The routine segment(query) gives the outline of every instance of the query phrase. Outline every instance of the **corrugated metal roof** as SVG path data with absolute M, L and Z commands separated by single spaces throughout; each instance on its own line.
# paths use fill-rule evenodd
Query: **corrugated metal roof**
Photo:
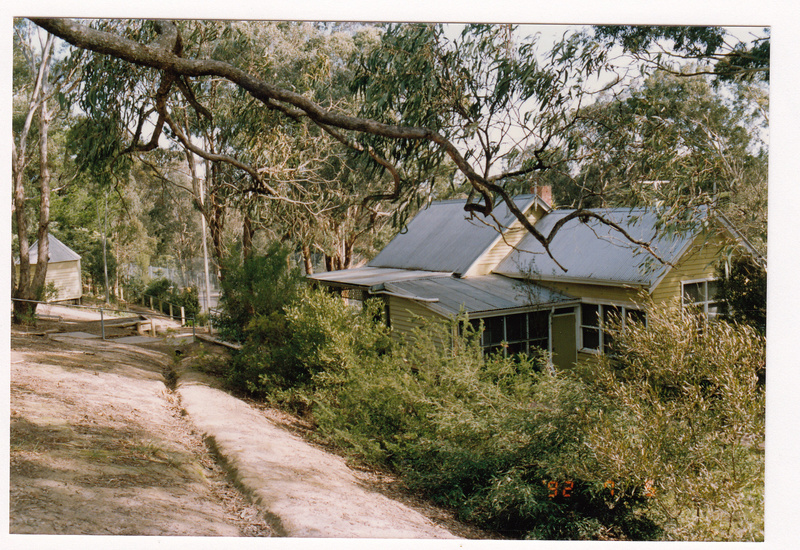
M 443 272 L 464 273 L 495 241 L 499 235 L 493 219 L 476 214 L 471 220 L 470 214 L 464 211 L 465 200 L 453 200 L 433 203 L 421 211 L 410 221 L 405 230 L 396 236 L 368 265 L 373 267 L 394 268 Z M 494 215 L 504 227 L 510 225 L 515 219 L 505 204 L 501 202 L 494 211 Z M 537 195 L 521 195 L 514 198 L 515 204 L 524 212 L 536 202 Z
M 309 279 L 324 282 L 330 282 L 348 286 L 371 287 L 389 282 L 431 277 L 450 277 L 451 273 L 388 268 L 381 268 L 366 266 L 357 268 L 334 271 L 315 274 L 307 277 Z
M 568 271 L 563 271 L 546 253 L 543 246 L 531 235 L 525 236 L 514 251 L 499 264 L 493 272 L 514 277 L 528 275 L 548 280 L 583 280 L 609 284 L 652 285 L 668 268 L 640 246 L 633 244 L 615 229 L 594 219 L 589 219 L 586 223 L 574 218 L 560 228 L 550 247 L 552 254 Z M 622 226 L 634 239 L 650 242 L 653 249 L 659 256 L 668 262 L 675 262 L 697 234 L 677 234 L 661 237 L 656 229 L 656 212 L 640 209 L 619 208 L 593 210 Z M 555 223 L 573 211 L 569 210 L 555 210 L 546 215 L 535 225 L 544 235 L 548 235 Z
M 80 260 L 81 256 L 76 253 L 51 234 L 48 234 L 49 256 L 49 263 L 56 263 Z M 30 247 L 30 251 L 29 255 L 31 264 L 38 263 L 38 239 Z M 19 259 L 17 258 L 14 263 L 19 264 Z
M 543 287 L 532 283 L 524 282 L 497 275 L 487 275 L 467 278 L 446 277 L 424 278 L 384 284 L 385 290 L 394 294 L 416 298 L 439 299 L 433 303 L 424 303 L 425 306 L 446 316 L 455 315 L 463 311 L 470 314 L 485 314 L 500 310 L 522 308 L 543 307 L 575 301 L 573 297 Z

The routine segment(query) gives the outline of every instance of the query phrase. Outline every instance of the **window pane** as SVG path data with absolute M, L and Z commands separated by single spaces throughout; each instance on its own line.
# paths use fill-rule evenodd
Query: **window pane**
M 701 282 L 697 283 L 684 284 L 683 288 L 684 294 L 684 301 L 687 303 L 693 303 L 705 301 L 704 284 L 706 284 Z
M 525 342 L 518 342 L 516 343 L 508 344 L 507 349 L 507 355 L 510 356 L 516 354 L 523 353 L 527 353 L 527 347 Z
M 581 313 L 582 317 L 581 324 L 588 326 L 599 327 L 599 309 L 597 305 L 585 304 L 581 304 Z
M 591 349 L 599 349 L 599 336 L 600 332 L 598 329 L 584 328 L 582 329 L 583 343 L 583 347 Z
M 484 327 L 483 342 L 485 346 L 488 346 L 498 344 L 504 340 L 503 317 L 492 317 L 483 319 L 484 323 Z
M 517 341 L 522 341 L 527 339 L 526 313 L 511 315 L 506 317 L 506 339 L 508 342 Z
M 626 323 L 630 323 L 634 322 L 644 324 L 645 322 L 646 315 L 644 311 L 631 309 L 626 310 L 627 319 Z
M 528 335 L 530 339 L 543 339 L 547 340 L 549 336 L 549 313 L 546 311 L 530 312 L 528 321 L 529 327 L 529 331 Z
M 716 298 L 718 292 L 719 286 L 718 281 L 714 280 L 707 282 L 707 290 L 708 300 L 712 300 Z
M 529 341 L 529 345 L 531 349 L 538 348 L 544 351 L 548 351 L 548 341 L 547 337 L 542 339 L 536 339 Z
M 604 325 L 607 326 L 611 323 L 618 323 L 620 319 L 620 309 L 618 306 L 608 305 L 604 305 L 602 309 L 603 309 L 603 317 Z

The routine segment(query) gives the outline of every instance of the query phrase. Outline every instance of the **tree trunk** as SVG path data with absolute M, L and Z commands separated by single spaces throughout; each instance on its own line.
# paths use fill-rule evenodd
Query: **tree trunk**
M 47 84 L 53 39 L 52 34 L 48 36 L 37 78 L 37 82 L 30 103 L 30 108 L 20 141 L 20 151 L 13 150 L 12 156 L 14 161 L 14 212 L 16 220 L 20 251 L 20 273 L 16 280 L 17 286 L 13 290 L 13 297 L 22 300 L 38 300 L 42 299 L 49 258 L 49 241 L 48 234 L 50 199 L 50 172 L 48 164 L 48 144 L 49 124 L 51 115 L 47 107 Z M 24 172 L 26 161 L 26 144 L 31 121 L 37 110 L 40 126 L 40 200 L 39 221 L 37 233 L 38 241 L 38 258 L 36 268 L 31 278 L 31 272 L 24 178 Z M 28 323 L 35 321 L 34 316 L 36 309 L 36 303 L 15 301 L 13 305 L 14 321 Z
M 307 276 L 314 274 L 312 259 L 311 258 L 310 246 L 306 243 L 301 244 L 301 252 L 303 259 L 304 264 L 305 272 Z
M 253 237 L 255 233 L 255 229 L 253 226 L 249 207 L 247 204 L 243 209 L 243 213 L 244 219 L 243 223 L 242 246 L 242 253 L 243 259 L 247 259 L 252 255 L 253 243 Z

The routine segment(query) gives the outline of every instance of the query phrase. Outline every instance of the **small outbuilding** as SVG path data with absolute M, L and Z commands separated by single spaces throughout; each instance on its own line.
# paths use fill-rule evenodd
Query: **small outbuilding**
M 79 302 L 82 296 L 81 261 L 81 256 L 75 252 L 51 234 L 48 234 L 49 250 L 49 262 L 45 282 L 46 286 L 52 283 L 58 293 L 50 299 L 54 302 Z M 38 261 L 38 240 L 30 246 L 30 261 L 32 268 Z M 19 277 L 19 258 L 15 262 L 16 273 Z

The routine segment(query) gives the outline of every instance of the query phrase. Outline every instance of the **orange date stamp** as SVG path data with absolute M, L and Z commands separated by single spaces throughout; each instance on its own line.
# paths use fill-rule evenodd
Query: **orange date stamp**
M 574 481 L 570 480 L 560 482 L 555 480 L 542 480 L 548 491 L 547 497 L 552 498 L 560 497 L 570 498 L 574 493 L 575 486 Z M 643 495 L 648 498 L 652 498 L 656 496 L 656 490 L 652 480 L 646 480 L 644 484 L 644 491 Z M 618 491 L 616 482 L 613 480 L 606 480 L 604 484 L 604 489 L 608 490 L 612 497 Z

